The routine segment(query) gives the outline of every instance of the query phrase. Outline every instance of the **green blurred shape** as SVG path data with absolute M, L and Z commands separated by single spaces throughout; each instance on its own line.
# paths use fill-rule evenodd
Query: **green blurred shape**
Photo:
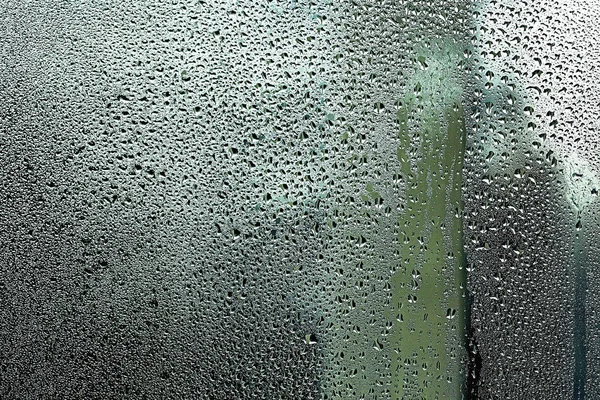
M 397 156 L 405 186 L 404 209 L 400 216 L 399 233 L 400 266 L 392 278 L 392 308 L 395 327 L 391 340 L 393 350 L 392 361 L 392 399 L 461 399 L 464 388 L 464 362 L 466 355 L 465 333 L 466 319 L 466 272 L 463 235 L 461 187 L 465 144 L 465 126 L 458 85 L 451 75 L 444 76 L 445 68 L 424 76 L 429 81 L 418 81 L 413 95 L 408 95 L 397 113 L 400 143 L 397 150 Z M 424 56 L 418 58 L 421 65 L 431 65 Z

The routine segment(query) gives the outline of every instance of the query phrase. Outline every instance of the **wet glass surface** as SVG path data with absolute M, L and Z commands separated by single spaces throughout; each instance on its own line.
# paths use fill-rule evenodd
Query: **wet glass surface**
M 600 7 L 594 1 L 303 1 L 181 1 L 0 0 L 0 399 L 592 399 L 600 397 L 599 251 L 599 59 L 597 23 Z

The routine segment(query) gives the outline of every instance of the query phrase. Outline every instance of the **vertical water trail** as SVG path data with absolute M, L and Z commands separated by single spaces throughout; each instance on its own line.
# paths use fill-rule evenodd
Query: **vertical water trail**
M 584 227 L 584 212 L 589 203 L 593 202 L 594 192 L 599 185 L 598 179 L 587 161 L 581 158 L 575 153 L 571 153 L 565 160 L 565 174 L 569 200 L 576 217 L 575 229 L 573 243 L 573 270 L 572 274 L 574 281 L 573 320 L 573 358 L 574 362 L 573 379 L 573 400 L 581 400 L 585 398 L 585 389 L 587 378 L 586 319 L 588 277 L 587 273 L 588 265 L 588 252 Z
M 587 280 L 587 273 L 586 269 L 587 265 L 586 254 L 583 241 L 581 215 L 579 211 L 574 242 L 574 260 L 575 282 L 574 317 L 574 337 L 573 341 L 574 351 L 574 375 L 573 400 L 583 400 L 585 397 L 585 385 L 587 376 L 586 341 L 586 302 Z

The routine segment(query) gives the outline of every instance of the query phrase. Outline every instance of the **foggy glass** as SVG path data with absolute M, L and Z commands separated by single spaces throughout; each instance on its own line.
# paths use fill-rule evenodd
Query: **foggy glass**
M 331 0 L 265 1 L 0 0 L 0 399 L 594 399 L 600 397 L 599 220 L 599 103 L 598 4 L 592 1 Z

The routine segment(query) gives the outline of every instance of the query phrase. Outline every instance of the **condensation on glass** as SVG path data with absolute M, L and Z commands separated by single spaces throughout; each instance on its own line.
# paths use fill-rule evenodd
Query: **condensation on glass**
M 600 394 L 599 242 L 598 71 L 598 5 L 591 1 L 385 1 L 266 1 L 0 0 L 0 398 L 5 399 L 562 399 L 595 399 Z

